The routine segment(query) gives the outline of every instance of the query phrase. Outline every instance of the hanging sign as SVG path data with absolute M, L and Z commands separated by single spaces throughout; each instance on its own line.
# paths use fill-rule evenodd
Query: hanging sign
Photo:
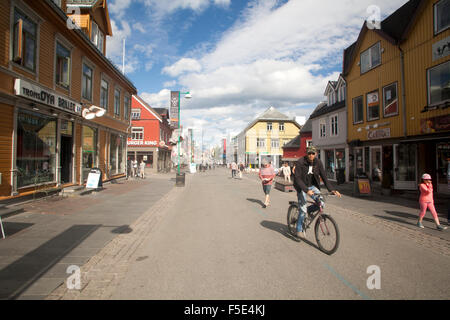
M 179 91 L 171 91 L 170 102 L 170 121 L 176 123 L 178 123 L 179 114 L 179 99 L 180 95 Z

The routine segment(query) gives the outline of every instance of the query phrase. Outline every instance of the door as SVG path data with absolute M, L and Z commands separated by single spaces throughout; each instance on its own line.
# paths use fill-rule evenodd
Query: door
M 382 169 L 381 171 L 382 165 L 381 150 L 381 146 L 376 146 L 378 147 L 371 147 L 371 165 L 370 170 L 372 181 L 379 183 L 381 183 L 382 179 Z
M 417 190 L 417 170 L 416 166 L 417 150 L 417 144 L 398 144 L 394 146 L 394 188 L 402 190 Z
M 60 154 L 61 174 L 61 183 L 64 184 L 72 182 L 72 165 L 73 153 L 72 155 L 73 144 L 72 137 L 68 136 L 61 135 L 61 150 Z

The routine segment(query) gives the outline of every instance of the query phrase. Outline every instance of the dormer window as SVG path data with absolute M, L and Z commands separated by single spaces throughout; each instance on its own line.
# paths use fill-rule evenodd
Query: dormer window
M 92 20 L 91 37 L 91 41 L 103 54 L 104 42 L 104 36 L 103 32 L 99 29 L 98 25 L 93 21 Z

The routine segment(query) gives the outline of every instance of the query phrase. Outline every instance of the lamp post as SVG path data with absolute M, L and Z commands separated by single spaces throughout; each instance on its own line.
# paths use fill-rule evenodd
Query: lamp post
M 180 173 L 180 145 L 181 139 L 180 122 L 180 106 L 181 94 L 184 94 L 186 99 L 188 99 L 192 98 L 192 95 L 189 93 L 191 92 L 179 92 L 178 107 L 178 135 L 179 133 L 178 142 L 178 166 L 177 170 L 178 176 Z

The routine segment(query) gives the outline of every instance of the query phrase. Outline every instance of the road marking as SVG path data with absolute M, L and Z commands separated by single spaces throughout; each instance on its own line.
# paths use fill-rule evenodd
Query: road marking
M 324 264 L 327 269 L 342 282 L 348 287 L 352 289 L 353 291 L 364 299 L 367 300 L 373 300 L 365 295 L 361 292 L 354 286 L 337 273 L 336 271 L 327 264 Z

